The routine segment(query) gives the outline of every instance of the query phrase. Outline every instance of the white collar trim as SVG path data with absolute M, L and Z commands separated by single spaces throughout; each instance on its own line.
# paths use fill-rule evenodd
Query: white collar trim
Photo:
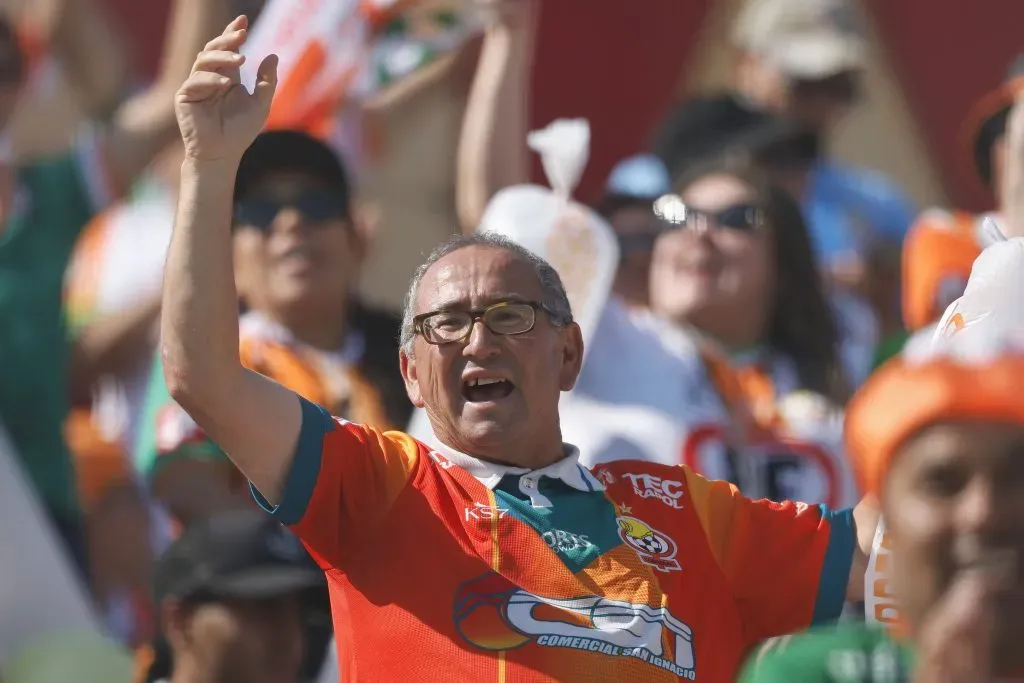
M 578 448 L 570 444 L 563 444 L 567 455 L 562 459 L 543 468 L 531 471 L 527 468 L 514 467 L 485 461 L 455 450 L 442 444 L 438 444 L 435 449 L 451 462 L 465 470 L 486 487 L 493 490 L 506 475 L 520 475 L 532 473 L 537 481 L 543 476 L 563 481 L 566 485 L 584 492 L 604 491 L 605 487 L 588 469 L 579 463 L 580 452 Z

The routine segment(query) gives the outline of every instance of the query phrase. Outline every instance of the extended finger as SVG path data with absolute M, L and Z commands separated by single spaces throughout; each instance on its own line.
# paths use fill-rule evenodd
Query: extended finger
M 196 102 L 205 100 L 231 89 L 235 84 L 231 79 L 216 73 L 207 71 L 201 71 L 190 76 L 178 91 L 178 99 L 188 102 Z
M 192 73 L 196 73 L 202 71 L 225 71 L 233 69 L 237 69 L 245 62 L 245 56 L 235 52 L 220 50 L 207 50 L 199 53 L 193 66 Z M 229 76 L 230 74 L 225 73 L 221 75 Z
M 247 30 L 245 27 L 237 28 L 230 28 L 235 25 L 234 22 L 222 34 L 208 41 L 204 49 L 207 50 L 233 50 L 238 48 L 245 40 Z
M 261 106 L 265 112 L 269 112 L 278 81 L 277 66 L 278 68 L 278 57 L 274 53 L 265 57 L 258 67 L 255 87 L 254 92 Z

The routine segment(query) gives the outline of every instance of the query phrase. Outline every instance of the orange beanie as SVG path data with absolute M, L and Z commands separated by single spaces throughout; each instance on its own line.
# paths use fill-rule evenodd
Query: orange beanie
M 908 438 L 930 424 L 943 420 L 976 419 L 1024 423 L 1024 355 L 1019 352 L 1003 352 L 979 361 L 967 362 L 946 355 L 915 362 L 898 356 L 878 370 L 855 395 L 847 408 L 845 426 L 846 452 L 852 463 L 864 494 L 880 492 L 895 453 Z

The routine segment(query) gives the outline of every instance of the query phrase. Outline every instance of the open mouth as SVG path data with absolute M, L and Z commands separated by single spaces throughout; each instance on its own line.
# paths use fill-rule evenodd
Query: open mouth
M 462 382 L 462 396 L 467 402 L 476 403 L 501 400 L 511 395 L 515 388 L 514 384 L 510 381 L 498 378 L 476 378 Z

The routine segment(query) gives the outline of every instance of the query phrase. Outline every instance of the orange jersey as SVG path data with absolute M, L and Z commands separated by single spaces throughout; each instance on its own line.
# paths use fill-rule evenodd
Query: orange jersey
M 947 306 L 963 294 L 974 261 L 981 252 L 978 230 L 979 217 L 965 212 L 950 213 L 942 210 L 931 210 L 923 213 L 912 226 L 904 243 L 902 256 L 903 308 L 904 323 L 910 331 L 915 331 L 938 321 Z
M 588 470 L 580 465 L 574 448 L 564 460 L 534 472 L 488 464 L 457 452 L 433 450 L 403 433 L 381 431 L 332 418 L 320 407 L 303 400 L 303 426 L 280 506 L 272 507 L 254 491 L 261 504 L 302 539 L 327 576 L 341 668 L 345 680 L 490 681 L 732 681 L 745 654 L 758 641 L 836 618 L 842 610 L 854 544 L 851 513 L 804 505 L 746 500 L 733 485 L 704 479 L 686 467 L 622 460 Z

